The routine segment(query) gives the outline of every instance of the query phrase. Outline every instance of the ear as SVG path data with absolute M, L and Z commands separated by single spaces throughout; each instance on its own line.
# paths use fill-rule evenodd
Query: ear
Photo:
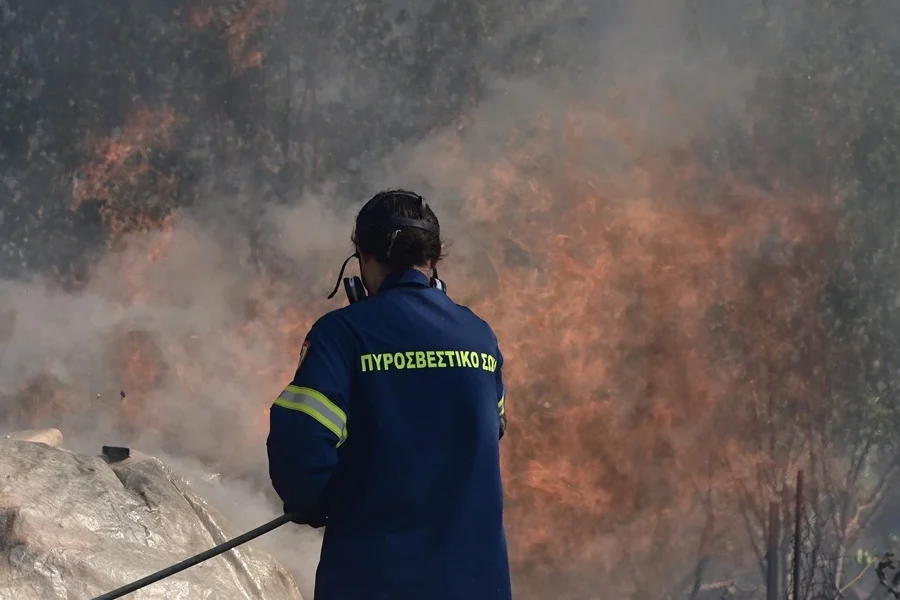
M 375 259 L 369 254 L 361 251 L 360 251 L 358 251 L 360 263 L 367 265 Z
M 440 259 L 441 258 L 437 258 L 432 260 L 429 266 L 433 269 L 435 268 Z M 441 246 L 440 257 L 442 257 L 445 255 L 445 251 L 446 247 L 443 243 Z

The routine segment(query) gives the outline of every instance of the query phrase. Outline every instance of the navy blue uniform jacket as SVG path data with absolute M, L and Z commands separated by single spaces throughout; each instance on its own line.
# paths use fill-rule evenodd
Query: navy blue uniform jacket
M 443 291 L 428 286 L 428 279 L 416 270 L 389 274 L 375 296 L 323 315 L 312 327 L 303 346 L 296 376 L 271 408 L 268 448 L 271 481 L 288 510 L 299 514 L 297 521 L 326 529 L 315 583 L 315 600 L 511 600 L 507 550 L 503 524 L 503 501 L 498 444 L 505 428 L 505 389 L 501 374 L 502 360 L 495 334 L 487 324 L 468 309 L 455 304 Z

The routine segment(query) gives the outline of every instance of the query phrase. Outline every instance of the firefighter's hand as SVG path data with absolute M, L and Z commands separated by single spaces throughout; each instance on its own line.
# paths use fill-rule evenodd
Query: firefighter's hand
M 293 514 L 292 522 L 302 525 L 307 525 L 314 528 L 320 528 L 326 526 L 327 516 L 326 511 L 319 509 L 320 510 L 313 509 L 305 511 L 296 511 L 292 510 L 286 505 L 284 505 L 284 514 Z

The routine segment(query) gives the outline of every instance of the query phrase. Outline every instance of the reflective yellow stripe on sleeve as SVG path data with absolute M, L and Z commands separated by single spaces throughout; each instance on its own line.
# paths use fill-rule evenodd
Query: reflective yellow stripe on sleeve
M 505 394 L 498 402 L 498 411 L 500 416 L 506 415 L 505 414 Z
M 275 405 L 291 410 L 299 411 L 308 415 L 327 428 L 339 438 L 337 447 L 341 446 L 347 439 L 347 418 L 345 412 L 329 400 L 326 396 L 315 390 L 308 388 L 289 385 L 274 402 Z

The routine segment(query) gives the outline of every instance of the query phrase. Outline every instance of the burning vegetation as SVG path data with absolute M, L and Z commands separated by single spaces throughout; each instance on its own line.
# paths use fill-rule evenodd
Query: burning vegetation
M 290 376 L 304 335 L 316 316 L 333 307 L 319 299 L 333 276 L 313 260 L 343 248 L 349 229 L 298 260 L 276 242 L 270 207 L 289 211 L 299 188 L 311 196 L 364 198 L 375 179 L 360 163 L 366 153 L 393 161 L 392 172 L 420 181 L 455 241 L 447 267 L 452 294 L 487 318 L 499 333 L 509 388 L 509 435 L 503 441 L 509 536 L 519 599 L 615 597 L 643 599 L 744 593 L 759 587 L 770 501 L 786 504 L 797 468 L 807 472 L 805 551 L 824 564 L 820 598 L 868 587 L 845 556 L 860 549 L 888 551 L 894 521 L 884 516 L 900 471 L 894 449 L 900 429 L 895 388 L 899 369 L 894 191 L 900 114 L 890 99 L 899 89 L 888 3 L 719 3 L 720 13 L 696 1 L 677 13 L 687 36 L 685 57 L 724 44 L 730 69 L 751 82 L 737 92 L 688 70 L 655 69 L 631 80 L 622 64 L 600 62 L 613 84 L 572 84 L 594 56 L 566 38 L 608 19 L 639 31 L 647 22 L 608 3 L 579 3 L 540 15 L 535 2 L 513 19 L 501 3 L 456 1 L 414 15 L 380 4 L 295 7 L 282 2 L 171 2 L 119 6 L 122 34 L 143 46 L 100 57 L 78 40 L 79 17 L 55 4 L 64 46 L 34 50 L 38 56 L 88 53 L 86 81 L 62 83 L 57 68 L 7 56 L 0 73 L 20 114 L 36 115 L 17 129 L 3 120 L 1 228 L 7 237 L 3 267 L 11 278 L 40 275 L 54 291 L 38 306 L 10 279 L 1 291 L 12 311 L 0 323 L 0 345 L 11 358 L 0 376 L 3 421 L 24 427 L 101 422 L 122 439 L 202 459 L 235 476 L 259 477 L 268 406 Z M 39 30 L 39 18 L 1 2 L 0 45 L 26 52 L 21 30 Z M 39 314 L 53 314 L 50 325 L 86 335 L 71 345 L 32 339 Z M 493 69 L 535 81 L 528 87 L 490 94 L 484 80 Z M 396 158 L 380 138 L 408 141 L 427 160 Z M 373 70 L 403 95 L 368 92 Z M 456 49 L 458 56 L 420 51 L 408 41 L 430 36 L 431 47 Z M 138 76 L 148 48 L 159 48 L 157 73 Z M 79 100 L 81 113 L 54 103 L 59 87 Z M 53 312 L 85 303 L 98 307 L 86 317 Z M 710 35 L 713 24 L 722 32 L 745 28 L 728 44 Z M 46 238 L 58 239 L 59 251 L 45 251 Z M 460 20 L 454 34 L 439 26 Z

